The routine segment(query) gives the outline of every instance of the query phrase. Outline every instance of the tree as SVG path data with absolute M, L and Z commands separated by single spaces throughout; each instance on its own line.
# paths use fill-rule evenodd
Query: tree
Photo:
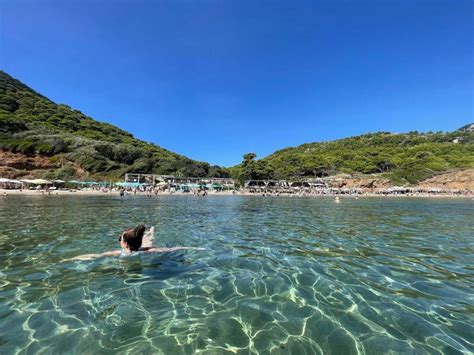
M 258 156 L 254 153 L 248 153 L 243 155 L 243 160 L 242 164 L 244 165 L 249 164 L 254 161 L 254 159 Z
M 248 153 L 243 156 L 243 160 L 241 166 L 237 179 L 242 185 L 245 180 L 263 180 L 270 179 L 273 175 L 273 170 L 268 164 L 266 160 L 261 160 L 255 161 L 254 159 L 258 156 L 254 153 Z

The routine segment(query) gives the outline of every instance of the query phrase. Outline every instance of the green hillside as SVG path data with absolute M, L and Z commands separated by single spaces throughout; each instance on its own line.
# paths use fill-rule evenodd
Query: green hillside
M 413 184 L 432 176 L 449 170 L 474 168 L 474 136 L 473 125 L 469 124 L 456 131 L 448 133 L 439 132 L 395 134 L 383 132 L 358 136 L 329 142 L 311 143 L 305 144 L 295 147 L 282 149 L 261 160 L 255 160 L 255 154 L 250 153 L 244 156 L 243 162 L 238 166 L 231 168 L 232 176 L 240 180 L 253 179 L 289 179 L 311 177 L 319 177 L 343 173 L 380 174 L 398 184 Z
M 97 177 L 118 178 L 127 172 L 170 174 L 181 176 L 203 176 L 226 177 L 230 172 L 231 176 L 241 181 L 249 179 L 289 179 L 326 176 L 341 173 L 380 174 L 396 183 L 415 183 L 439 173 L 455 169 L 474 168 L 474 124 L 468 124 L 456 131 L 447 133 L 440 132 L 395 134 L 383 132 L 358 136 L 329 142 L 310 143 L 295 147 L 282 149 L 258 161 L 253 153 L 246 154 L 242 163 L 228 170 L 202 162 L 198 162 L 135 138 L 130 134 L 110 124 L 99 122 L 65 105 L 56 104 L 0 70 L 0 150 L 20 153 L 31 156 L 38 155 L 47 156 L 56 168 L 47 171 L 47 178 L 63 178 L 85 174 Z
M 80 169 L 94 176 L 119 177 L 128 172 L 171 174 L 186 176 L 220 176 L 228 174 L 225 170 L 204 162 L 198 162 L 171 152 L 158 146 L 135 138 L 130 134 L 110 124 L 99 122 L 68 106 L 55 103 L 0 70 L 0 149 L 32 155 L 40 154 L 48 156 L 52 162 L 60 162 L 57 169 L 49 172 L 49 177 L 63 178 L 76 175 Z

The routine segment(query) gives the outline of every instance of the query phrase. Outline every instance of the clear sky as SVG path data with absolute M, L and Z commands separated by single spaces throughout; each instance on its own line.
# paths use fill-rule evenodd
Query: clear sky
M 0 68 L 56 102 L 66 104 L 98 120 L 112 123 L 142 139 L 195 159 L 226 166 L 238 163 L 244 153 L 253 152 L 262 157 L 282 148 L 304 143 L 345 137 L 373 131 L 452 130 L 473 121 L 473 15 L 473 0 L 430 0 L 302 1 L 214 0 L 204 1 L 172 0 L 85 1 L 0 0 Z

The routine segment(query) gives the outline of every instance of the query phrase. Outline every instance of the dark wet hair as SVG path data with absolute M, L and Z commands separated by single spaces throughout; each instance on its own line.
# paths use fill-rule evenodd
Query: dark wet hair
M 145 225 L 139 225 L 134 228 L 130 228 L 124 231 L 121 237 L 122 241 L 126 243 L 127 243 L 131 251 L 138 251 L 142 244 L 142 240 L 144 233 L 145 229 Z

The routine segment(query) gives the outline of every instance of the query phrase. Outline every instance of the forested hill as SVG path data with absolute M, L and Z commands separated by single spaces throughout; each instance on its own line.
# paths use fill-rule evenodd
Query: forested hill
M 232 175 L 241 179 L 280 179 L 314 177 L 319 177 L 343 173 L 380 174 L 398 184 L 413 184 L 437 174 L 452 170 L 474 168 L 474 124 L 469 124 L 453 132 L 432 132 L 424 133 L 412 132 L 400 134 L 381 132 L 327 142 L 310 143 L 277 151 L 269 156 L 259 160 L 255 160 L 255 154 L 250 153 L 244 156 L 243 162 L 239 165 L 232 168 Z
M 63 178 L 80 175 L 119 177 L 126 172 L 135 172 L 192 176 L 219 176 L 227 174 L 225 170 L 207 163 L 195 161 L 162 148 L 154 144 L 148 143 L 135 138 L 129 133 L 107 123 L 99 122 L 68 106 L 54 103 L 4 72 L 0 70 L 0 150 L 19 153 L 29 156 L 47 156 L 52 165 L 47 174 L 49 178 Z
M 412 132 L 401 134 L 381 132 L 327 142 L 311 143 L 280 150 L 265 158 L 256 161 L 253 153 L 246 154 L 241 164 L 228 170 L 202 162 L 198 162 L 135 138 L 129 133 L 109 124 L 99 122 L 68 106 L 55 103 L 0 70 L 0 175 L 12 177 L 31 175 L 49 178 L 90 177 L 120 178 L 127 172 L 170 174 L 181 176 L 204 176 L 227 177 L 230 171 L 231 176 L 241 181 L 249 179 L 293 179 L 325 176 L 343 173 L 380 174 L 396 183 L 415 183 L 445 171 L 474 168 L 474 124 L 468 124 L 453 132 L 432 132 L 424 133 Z

